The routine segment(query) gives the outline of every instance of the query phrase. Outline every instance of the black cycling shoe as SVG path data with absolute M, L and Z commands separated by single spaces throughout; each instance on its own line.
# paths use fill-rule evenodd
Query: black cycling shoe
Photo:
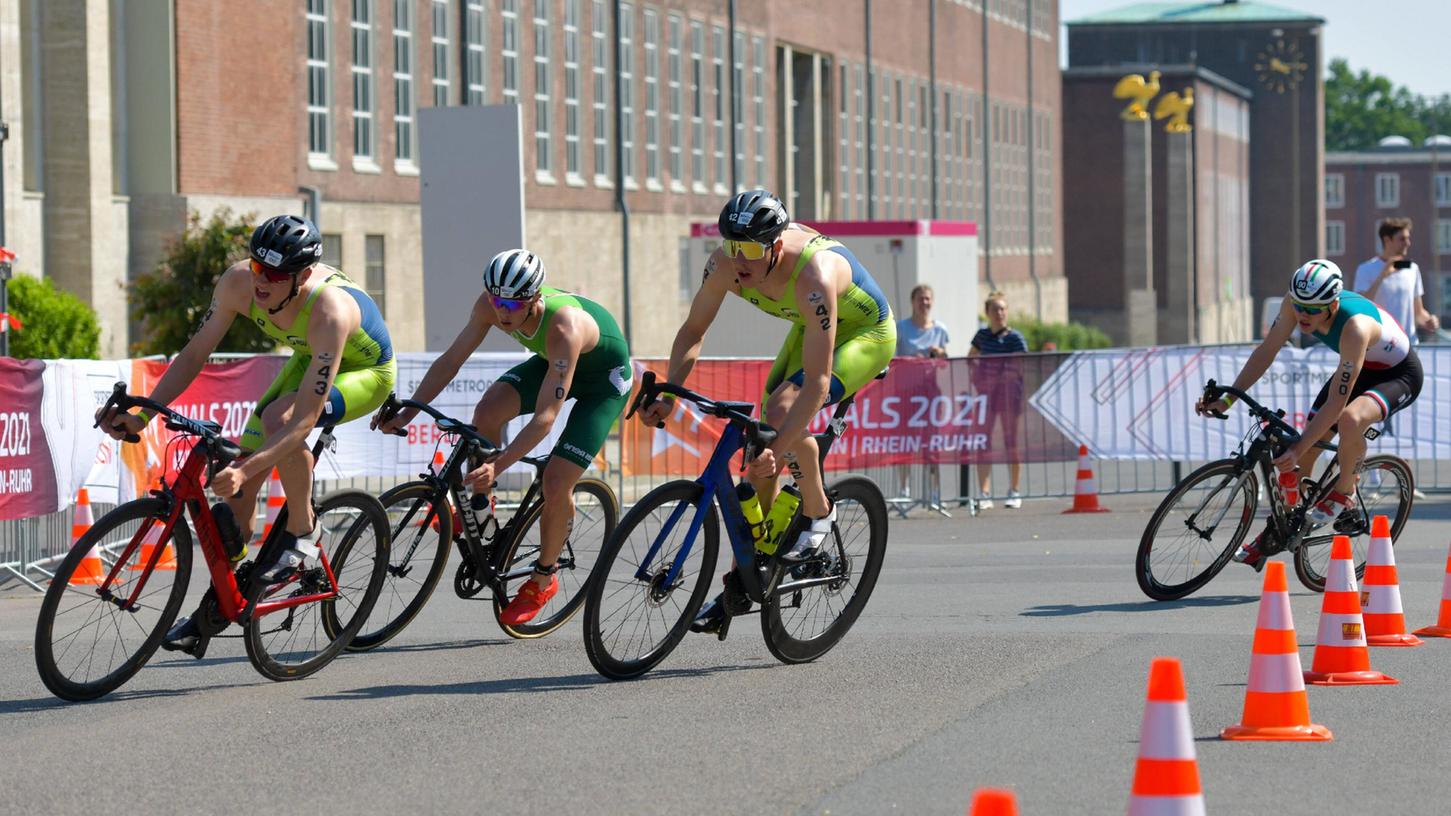
M 205 654 L 205 640 L 198 626 L 190 617 L 184 617 L 168 630 L 161 645 L 166 651 L 179 651 L 200 658 Z
M 703 606 L 689 627 L 690 632 L 720 634 L 727 618 L 724 591 Z

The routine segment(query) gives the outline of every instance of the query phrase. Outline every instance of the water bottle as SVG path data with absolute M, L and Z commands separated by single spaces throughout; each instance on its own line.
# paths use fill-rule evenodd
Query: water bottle
M 1299 492 L 1300 484 L 1299 467 L 1286 471 L 1280 471 L 1278 475 L 1279 487 L 1286 507 L 1292 509 L 1298 506 L 1300 499 Z
M 756 548 L 761 549 L 767 538 L 764 517 L 758 497 L 753 487 L 750 483 L 743 481 L 736 486 L 736 495 L 739 502 L 748 527 L 748 531 Z
M 234 562 L 239 560 L 246 555 L 246 548 L 243 541 L 239 524 L 230 506 L 224 502 L 218 502 L 211 507 L 211 513 L 224 549 L 229 559 Z
M 759 549 L 766 554 L 774 554 L 782 536 L 794 517 L 801 501 L 800 490 L 794 485 L 787 485 L 778 494 L 770 509 L 766 522 L 766 537 Z

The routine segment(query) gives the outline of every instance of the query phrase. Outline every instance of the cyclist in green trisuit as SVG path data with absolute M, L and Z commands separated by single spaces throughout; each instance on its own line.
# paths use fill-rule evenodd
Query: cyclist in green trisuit
M 809 522 L 794 542 L 783 542 L 783 560 L 806 561 L 819 551 L 836 515 L 824 492 L 815 439 L 806 432 L 810 421 L 819 410 L 857 392 L 887 367 L 896 347 L 896 325 L 884 294 L 865 267 L 845 246 L 804 225 L 791 222 L 783 203 L 772 193 L 759 188 L 733 196 L 717 219 L 723 244 L 707 260 L 704 280 L 674 341 L 667 374 L 668 382 L 683 384 L 700 354 L 702 341 L 727 294 L 739 296 L 769 314 L 793 324 L 767 378 L 761 403 L 763 417 L 780 435 L 751 463 L 748 474 L 765 511 L 774 499 L 783 462 L 801 489 L 801 511 Z M 704 608 L 691 629 L 715 632 L 725 616 L 720 596 Z M 667 396 L 642 412 L 642 421 L 652 426 L 674 411 L 674 399 Z
M 501 622 L 512 627 L 533 619 L 558 590 L 557 563 L 574 521 L 573 488 L 603 445 L 610 428 L 625 407 L 631 387 L 630 353 L 618 324 L 602 305 L 578 295 L 544 286 L 545 270 L 541 258 L 523 248 L 496 254 L 483 273 L 484 292 L 475 302 L 468 323 L 449 347 L 434 361 L 410 398 L 428 403 L 451 381 L 494 326 L 518 340 L 533 356 L 508 371 L 488 389 L 474 410 L 473 423 L 486 438 L 498 442 L 507 422 L 524 413 L 534 416 L 494 461 L 480 464 L 464 478 L 481 495 L 491 492 L 496 474 L 518 462 L 547 437 L 568 397 L 576 400 L 542 478 L 541 549 L 531 577 L 500 615 Z M 406 426 L 418 412 L 406 409 L 376 427 L 387 433 Z

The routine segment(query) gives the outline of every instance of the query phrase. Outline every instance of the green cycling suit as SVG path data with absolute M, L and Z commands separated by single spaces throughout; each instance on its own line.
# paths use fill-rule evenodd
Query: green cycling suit
M 852 271 L 852 284 L 837 297 L 837 322 L 827 405 L 834 404 L 858 391 L 888 366 L 896 348 L 896 326 L 889 304 L 869 272 L 844 245 L 823 235 L 817 235 L 808 242 L 799 255 L 781 299 L 772 299 L 754 288 L 742 287 L 740 295 L 766 313 L 790 321 L 793 325 L 777 355 L 767 379 L 762 399 L 763 408 L 772 393 L 786 380 L 800 386 L 804 383 L 803 355 L 805 332 L 805 320 L 797 307 L 796 283 L 801 271 L 815 254 L 822 251 L 834 252 L 848 261 Z
M 519 392 L 521 414 L 533 413 L 539 391 L 550 368 L 546 346 L 547 328 L 561 307 L 574 307 L 585 311 L 598 325 L 599 337 L 595 347 L 579 355 L 567 397 L 576 400 L 552 454 L 587 469 L 605 441 L 611 427 L 626 405 L 631 388 L 632 373 L 628 348 L 617 322 L 603 306 L 585 297 L 543 286 L 541 294 L 544 311 L 533 335 L 524 335 L 521 330 L 509 333 L 534 355 L 511 369 L 499 378 Z
M 336 425 L 368 415 L 380 405 L 393 388 L 396 368 L 390 335 L 375 302 L 343 273 L 333 270 L 309 294 L 299 314 L 287 329 L 276 326 L 254 300 L 248 316 L 263 333 L 294 351 L 257 404 L 244 429 L 240 443 L 243 450 L 254 451 L 266 441 L 261 417 L 265 409 L 281 395 L 297 392 L 311 363 L 312 351 L 307 341 L 308 325 L 316 299 L 325 288 L 338 287 L 355 299 L 361 314 L 361 324 L 346 339 L 338 370 L 317 426 Z

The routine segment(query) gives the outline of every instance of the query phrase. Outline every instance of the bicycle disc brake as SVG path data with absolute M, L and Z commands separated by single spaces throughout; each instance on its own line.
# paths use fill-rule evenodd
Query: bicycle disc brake
M 475 597 L 484 589 L 485 585 L 477 576 L 471 559 L 466 558 L 459 563 L 454 579 L 454 588 L 457 596 L 463 599 L 469 599 Z

